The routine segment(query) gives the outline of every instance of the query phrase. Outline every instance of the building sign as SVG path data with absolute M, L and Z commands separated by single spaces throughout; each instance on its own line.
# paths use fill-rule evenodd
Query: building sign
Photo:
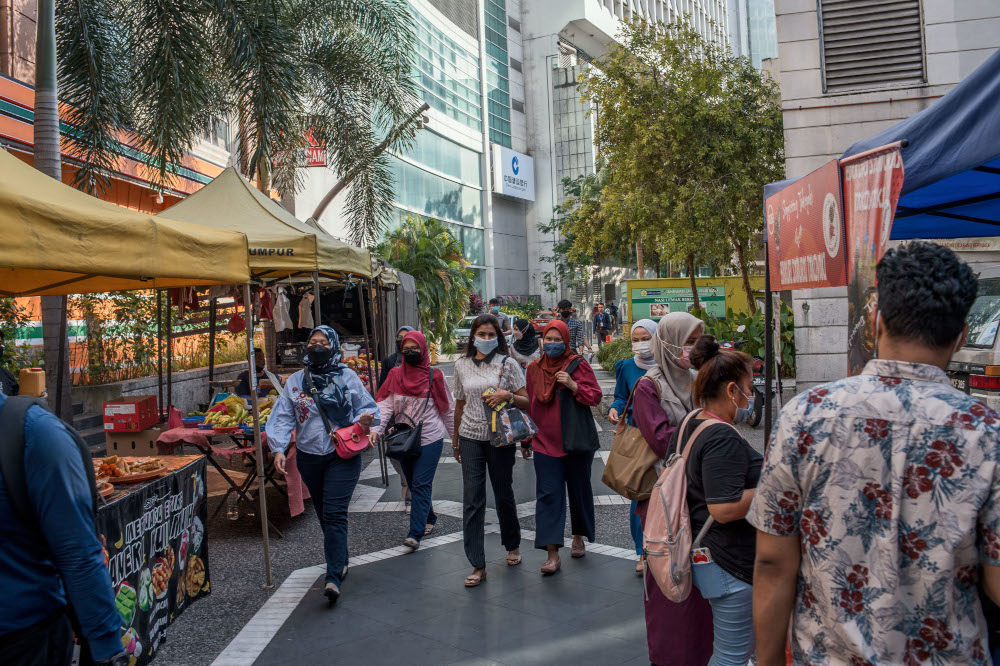
M 657 321 L 662 317 L 673 312 L 689 312 L 694 303 L 691 287 L 670 287 L 666 288 L 649 289 L 635 288 L 631 289 L 631 321 L 647 318 Z M 719 318 L 726 318 L 726 298 L 724 286 L 698 286 L 698 293 L 700 304 L 709 314 Z
M 325 147 L 318 142 L 314 137 L 311 129 L 306 135 L 308 145 L 305 150 L 305 166 L 309 167 L 324 166 L 326 165 Z
M 765 205 L 771 289 L 775 291 L 794 289 L 842 286 L 846 285 L 844 231 L 840 192 L 840 172 L 836 159 L 828 163 L 768 198 Z
M 493 144 L 493 189 L 495 193 L 531 201 L 535 201 L 535 191 L 533 165 L 533 158 L 529 156 L 499 145 Z
M 850 375 L 860 374 L 868 360 L 873 359 L 875 342 L 873 313 L 877 310 L 876 267 L 886 250 L 904 177 L 904 169 L 899 144 L 892 144 L 841 161 L 847 245 L 848 309 L 848 369 Z

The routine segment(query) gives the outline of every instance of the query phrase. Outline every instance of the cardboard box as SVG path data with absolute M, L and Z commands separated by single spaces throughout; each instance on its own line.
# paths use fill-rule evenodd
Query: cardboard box
M 159 417 L 157 411 L 157 399 L 155 395 L 140 395 L 126 397 L 113 401 L 105 402 L 103 406 L 103 415 L 104 431 L 113 433 L 126 432 L 141 432 L 159 423 Z
M 106 454 L 122 456 L 157 456 L 156 442 L 161 433 L 165 430 L 165 426 L 157 426 L 140 432 L 128 433 L 120 433 L 106 432 Z

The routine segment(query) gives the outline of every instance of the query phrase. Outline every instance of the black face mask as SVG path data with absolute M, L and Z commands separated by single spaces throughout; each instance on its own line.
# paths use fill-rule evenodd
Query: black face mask
M 396 345 L 398 354 L 399 353 L 401 353 L 402 349 L 402 338 L 396 340 Z
M 559 312 L 562 319 L 567 320 L 571 318 L 571 311 L 567 310 L 563 310 Z
M 421 363 L 422 357 L 422 353 L 418 350 L 408 350 L 401 353 L 405 362 L 412 366 L 417 366 Z
M 332 348 L 317 344 L 308 347 L 307 351 L 309 359 L 309 365 L 312 367 L 322 367 L 331 359 L 333 352 Z

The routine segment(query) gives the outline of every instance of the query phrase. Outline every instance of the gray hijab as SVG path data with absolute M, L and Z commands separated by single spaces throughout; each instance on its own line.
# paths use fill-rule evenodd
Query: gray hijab
M 661 404 L 668 415 L 672 425 L 679 426 L 684 417 L 693 409 L 692 400 L 692 372 L 676 363 L 681 354 L 683 346 L 688 337 L 699 327 L 703 326 L 703 322 L 693 315 L 683 312 L 677 312 L 666 315 L 660 319 L 651 345 L 656 366 L 645 375 L 656 382 L 660 394 Z

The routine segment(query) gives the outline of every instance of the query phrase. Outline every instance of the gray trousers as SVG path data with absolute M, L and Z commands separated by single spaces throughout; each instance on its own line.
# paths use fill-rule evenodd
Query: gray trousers
M 408 486 L 405 475 L 403 472 L 402 466 L 400 461 L 394 458 L 388 458 L 392 466 L 400 478 L 401 488 L 406 502 L 411 502 L 411 492 Z
M 459 438 L 463 475 L 463 530 L 465 553 L 474 568 L 486 568 L 485 547 L 485 517 L 487 497 L 486 476 L 488 472 L 494 494 L 501 531 L 501 540 L 507 552 L 520 547 L 521 535 L 512 483 L 512 473 L 517 446 L 494 447 L 489 442 Z

